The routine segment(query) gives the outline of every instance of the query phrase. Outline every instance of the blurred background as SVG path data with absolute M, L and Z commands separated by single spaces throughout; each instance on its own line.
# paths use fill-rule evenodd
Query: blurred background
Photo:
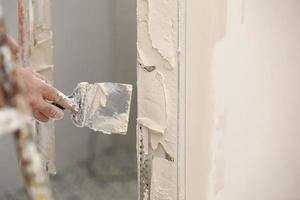
M 90 82 L 118 82 L 136 85 L 136 0 L 91 0 L 87 1 L 77 0 L 53 0 L 54 61 L 55 67 L 55 86 L 64 93 L 70 94 L 79 82 L 85 81 Z M 131 112 L 131 119 L 127 136 L 111 135 L 106 135 L 85 129 L 75 128 L 67 113 L 63 120 L 56 122 L 56 153 L 57 175 L 50 178 L 54 193 L 55 199 L 69 200 L 84 199 L 98 199 L 113 200 L 117 199 L 132 200 L 137 199 L 137 185 L 135 121 L 136 117 L 136 88 L 135 90 Z M 26 199 L 25 192 L 23 188 L 22 177 L 18 167 L 14 144 L 11 135 L 0 138 L 0 178 L 0 199 Z M 17 39 L 17 0 L 2 0 L 8 28 L 12 35 Z

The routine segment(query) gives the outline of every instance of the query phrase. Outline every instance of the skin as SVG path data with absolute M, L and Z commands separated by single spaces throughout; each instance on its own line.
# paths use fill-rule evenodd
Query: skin
M 32 110 L 33 115 L 35 119 L 41 122 L 47 122 L 51 119 L 62 119 L 64 115 L 63 111 L 55 106 L 52 105 L 53 102 L 60 105 L 66 109 L 71 112 L 75 112 L 75 107 L 67 103 L 60 94 L 60 93 L 57 89 L 50 85 L 49 81 L 44 77 L 28 68 L 17 68 L 16 72 L 18 76 L 21 80 L 25 86 L 25 96 Z M 17 43 L 11 36 L 7 35 L 7 42 L 11 49 L 14 55 L 17 55 L 18 47 Z

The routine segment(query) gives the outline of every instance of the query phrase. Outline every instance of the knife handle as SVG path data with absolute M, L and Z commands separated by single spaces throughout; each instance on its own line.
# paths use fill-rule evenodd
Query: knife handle
M 51 104 L 62 110 L 65 110 L 65 108 L 60 105 L 56 103 L 53 103 Z

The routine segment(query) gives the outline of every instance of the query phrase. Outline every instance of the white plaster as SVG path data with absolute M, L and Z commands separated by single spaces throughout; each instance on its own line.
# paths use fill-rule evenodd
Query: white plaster
M 140 87 L 144 88 L 139 92 L 142 98 L 138 100 L 143 102 L 143 107 L 139 107 L 139 113 L 138 122 L 142 125 L 156 132 L 163 134 L 165 133 L 167 126 L 167 118 L 166 91 L 164 79 L 160 72 L 155 71 L 144 77 L 143 82 L 140 82 Z M 149 73 L 145 71 L 140 73 L 146 74 Z
M 121 134 L 126 134 L 128 126 L 129 115 L 131 102 L 132 89 L 132 85 L 113 83 L 101 83 L 89 84 L 85 82 L 83 83 L 79 83 L 78 85 L 70 97 L 69 101 L 75 103 L 79 111 L 72 114 L 72 119 L 75 125 L 79 127 L 88 127 L 95 131 L 100 131 L 106 134 L 116 133 Z
M 153 163 L 153 173 L 151 182 L 152 188 L 151 193 L 150 195 L 152 200 L 173 200 L 174 192 L 175 190 L 176 192 L 176 188 L 174 188 L 174 183 L 176 180 L 176 174 L 170 173 L 174 167 L 174 163 L 172 163 L 162 158 L 154 158 Z
M 150 199 L 176 199 L 177 193 L 177 177 L 175 176 L 177 169 L 176 161 L 177 149 L 178 103 L 178 71 L 177 64 L 178 56 L 177 51 L 178 47 L 177 40 L 178 32 L 177 1 L 173 0 L 139 0 L 137 13 L 138 17 L 138 40 L 137 44 L 138 56 L 138 128 L 139 147 L 138 152 L 150 157 L 149 164 L 152 175 L 152 181 L 149 182 L 150 188 Z M 145 190 L 140 187 L 140 198 L 147 199 L 147 194 L 144 194 Z M 141 152 L 140 146 L 147 146 L 148 152 Z M 138 179 L 142 185 L 141 180 L 149 180 L 143 176 Z M 143 160 L 140 160 L 138 166 L 144 166 Z M 168 179 L 164 177 L 174 177 L 174 179 Z M 160 177 L 162 171 L 164 172 L 164 176 Z M 158 162 L 157 156 L 162 160 Z M 141 145 L 140 139 L 143 141 Z
M 177 16 L 177 2 L 173 0 L 163 0 L 165 1 L 157 0 L 149 0 L 148 3 L 148 19 L 149 35 L 151 39 L 153 48 L 157 50 L 164 59 L 166 59 L 168 64 L 164 65 L 169 69 L 173 69 L 176 67 L 177 59 L 177 31 L 178 33 L 177 26 L 177 20 L 176 22 Z

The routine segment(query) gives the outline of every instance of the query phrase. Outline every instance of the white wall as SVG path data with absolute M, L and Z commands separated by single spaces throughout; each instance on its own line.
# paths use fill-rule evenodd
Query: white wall
M 203 0 L 196 2 L 187 0 L 187 6 L 187 106 L 187 199 L 266 200 L 292 200 L 300 199 L 300 105 L 300 25 L 300 1 L 294 0 L 223 0 L 219 1 Z

